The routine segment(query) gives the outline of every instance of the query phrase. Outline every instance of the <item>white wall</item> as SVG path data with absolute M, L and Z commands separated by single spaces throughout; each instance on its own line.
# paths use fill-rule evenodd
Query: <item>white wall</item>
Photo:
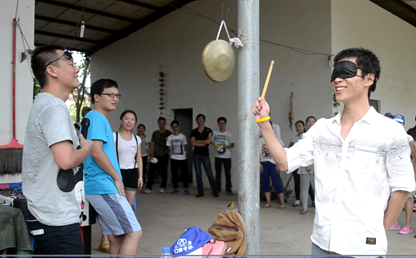
M 0 145 L 4 145 L 9 144 L 13 137 L 12 132 L 12 65 L 13 21 L 16 11 L 17 0 L 4 0 L 0 2 L 0 31 L 1 35 L 0 40 L 0 78 L 2 78 L 2 82 L 0 86 L 1 92 L 0 111 Z M 17 27 L 16 38 L 16 137 L 19 143 L 24 144 L 24 139 L 27 119 L 33 102 L 33 81 L 28 61 L 20 62 L 21 53 L 25 51 L 23 46 L 21 33 Z M 17 16 L 20 21 L 21 28 L 29 44 L 33 49 L 34 35 L 34 0 L 20 0 Z M 13 182 L 21 181 L 20 177 L 16 178 L 8 177 L 4 179 L 0 178 L 0 183 L 12 181 Z
M 406 117 L 406 128 L 413 127 L 416 110 L 415 106 L 416 90 L 414 77 L 416 64 L 416 28 L 404 21 L 367 0 L 332 0 L 332 6 L 331 10 L 332 20 L 332 51 L 336 53 L 345 48 L 360 46 L 371 50 L 379 57 L 381 66 L 381 74 L 376 91 L 372 94 L 371 99 L 381 100 L 381 113 L 391 112 L 394 114 L 400 113 Z
M 202 16 L 220 23 L 223 0 L 204 0 L 191 3 L 182 9 L 172 13 L 124 39 L 94 54 L 92 58 L 92 81 L 102 78 L 112 78 L 118 82 L 123 96 L 117 109 L 109 118 L 114 130 L 118 128 L 118 117 L 123 110 L 128 108 L 133 109 L 138 113 L 138 121 L 146 125 L 148 134 L 157 129 L 156 121 L 159 115 L 159 65 L 165 74 L 167 118 L 169 124 L 172 118 L 170 109 L 185 108 L 193 108 L 194 116 L 199 113 L 204 113 L 207 117 L 206 125 L 217 130 L 216 117 L 225 116 L 228 120 L 227 129 L 234 134 L 234 140 L 238 143 L 237 98 L 237 70 L 228 82 L 218 84 L 209 80 L 205 74 L 201 62 L 201 54 L 206 44 L 215 39 L 219 25 Z M 285 47 L 264 43 L 260 43 L 261 85 L 263 87 L 271 59 L 275 60 L 274 70 L 270 82 L 267 97 L 272 109 L 272 120 L 281 126 L 283 139 L 287 144 L 295 133 L 290 130 L 288 121 L 290 92 L 294 93 L 293 103 L 296 120 L 303 120 L 308 116 L 327 117 L 332 115 L 332 98 L 329 78 L 331 70 L 327 55 L 315 54 L 301 54 Z M 281 0 L 262 0 L 260 6 L 261 23 L 260 28 L 260 37 L 266 40 L 292 47 L 330 54 L 330 0 L 304 0 L 291 1 Z M 225 1 L 224 12 L 228 28 L 237 32 L 237 0 Z M 233 151 L 233 188 L 237 190 L 237 150 Z M 221 39 L 227 37 L 223 33 Z

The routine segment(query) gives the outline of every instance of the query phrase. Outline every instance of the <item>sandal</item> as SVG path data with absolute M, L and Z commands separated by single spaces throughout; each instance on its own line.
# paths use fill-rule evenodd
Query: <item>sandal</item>
M 105 241 L 105 242 L 100 243 L 98 250 L 105 253 L 109 253 L 109 241 Z
M 287 205 L 283 204 L 281 205 L 280 205 L 279 209 L 285 209 L 287 207 L 285 206 Z
M 270 208 L 272 206 L 270 205 L 266 203 L 266 204 L 263 205 L 262 208 Z

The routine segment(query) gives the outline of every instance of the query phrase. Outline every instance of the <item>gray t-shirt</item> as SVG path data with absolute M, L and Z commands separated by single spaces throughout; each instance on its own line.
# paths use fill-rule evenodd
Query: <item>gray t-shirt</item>
M 65 141 L 71 141 L 75 150 L 79 144 L 79 140 L 69 113 L 68 109 L 63 101 L 48 93 L 40 93 L 37 96 L 29 115 L 26 131 L 23 153 L 22 172 L 23 193 L 27 199 L 28 209 L 37 220 L 43 224 L 53 226 L 62 226 L 81 222 L 81 205 L 84 191 L 83 172 L 82 166 L 67 170 L 62 170 L 56 163 L 51 149 L 50 148 L 53 144 Z

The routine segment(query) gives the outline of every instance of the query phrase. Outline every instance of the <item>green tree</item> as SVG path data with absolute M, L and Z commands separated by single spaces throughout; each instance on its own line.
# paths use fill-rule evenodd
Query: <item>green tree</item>
M 90 106 L 90 102 L 89 98 L 85 98 L 85 96 L 89 96 L 90 94 L 89 95 L 90 90 L 86 86 L 86 81 L 90 74 L 90 61 L 91 61 L 90 57 L 86 56 L 85 57 L 85 58 L 81 64 L 79 65 L 75 64 L 80 70 L 82 80 L 80 83 L 80 87 L 72 92 L 74 98 L 75 104 L 75 115 L 73 118 L 74 123 L 81 121 L 81 112 L 82 108 L 86 106 Z M 71 116 L 72 118 L 72 113 L 71 112 Z
M 33 79 L 33 100 L 34 100 L 36 96 L 41 90 L 41 89 L 40 85 L 38 81 L 34 76 Z

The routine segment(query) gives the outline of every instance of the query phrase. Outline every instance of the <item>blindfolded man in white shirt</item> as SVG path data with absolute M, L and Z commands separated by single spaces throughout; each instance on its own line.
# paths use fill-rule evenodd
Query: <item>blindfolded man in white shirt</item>
M 370 93 L 375 91 L 377 81 L 380 75 L 379 59 L 369 50 L 361 48 L 352 48 L 341 51 L 334 59 L 334 68 L 331 78 L 331 84 L 337 100 L 345 105 L 343 111 L 333 118 L 319 120 L 292 148 L 284 149 L 275 137 L 269 122 L 269 106 L 264 98 L 259 97 L 252 110 L 271 154 L 280 170 L 291 172 L 301 166 L 305 167 L 314 163 L 316 192 L 315 202 L 316 210 L 312 236 L 312 255 L 385 255 L 387 251 L 387 243 L 386 232 L 398 216 L 409 194 L 414 188 L 413 170 L 410 160 L 410 151 L 405 132 L 398 123 L 376 112 L 369 104 Z M 388 201 L 390 189 L 393 193 Z

